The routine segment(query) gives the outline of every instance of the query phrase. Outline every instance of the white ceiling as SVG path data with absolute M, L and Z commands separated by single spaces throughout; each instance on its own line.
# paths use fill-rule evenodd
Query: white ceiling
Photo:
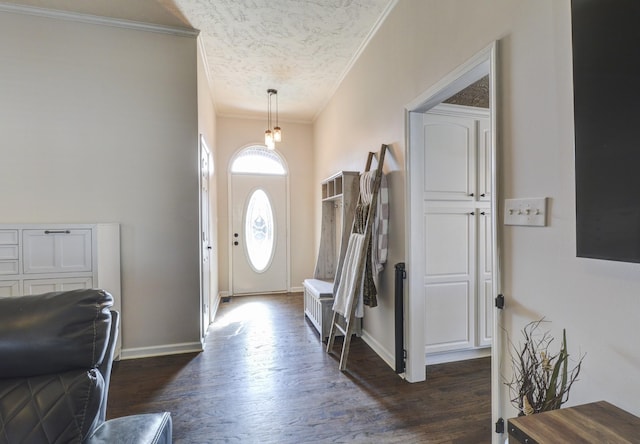
M 366 43 L 397 0 L 90 0 L 7 0 L 3 2 L 69 12 L 183 28 L 194 28 L 200 30 L 201 43 L 206 55 L 217 115 L 263 117 L 266 112 L 268 87 L 277 89 L 280 119 L 310 122 L 321 111 Z

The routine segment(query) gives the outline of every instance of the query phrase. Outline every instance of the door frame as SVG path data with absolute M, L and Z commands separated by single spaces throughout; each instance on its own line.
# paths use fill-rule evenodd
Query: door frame
M 405 160 L 407 204 L 405 211 L 405 250 L 408 261 L 407 272 L 407 291 L 405 295 L 405 326 L 407 361 L 405 377 L 410 383 L 426 380 L 426 365 L 424 335 L 424 316 L 425 304 L 423 286 L 419 274 L 425 268 L 419 244 L 415 245 L 411 242 L 412 236 L 421 224 L 422 216 L 422 197 L 420 177 L 411 174 L 410 165 L 419 159 L 413 159 L 418 142 L 422 137 L 418 131 L 421 127 L 422 114 L 488 73 L 490 88 L 490 121 L 492 136 L 490 151 L 492 162 L 491 184 L 492 188 L 491 199 L 493 248 L 492 254 L 493 268 L 492 299 L 501 292 L 500 253 L 501 241 L 498 235 L 499 215 L 499 202 L 497 141 L 499 136 L 497 129 L 497 42 L 494 41 L 405 106 L 406 144 L 406 153 Z M 493 334 L 491 352 L 491 390 L 492 420 L 495 424 L 501 416 L 501 402 L 502 386 L 500 377 L 502 342 L 502 323 L 501 310 L 494 307 L 492 328 Z M 500 434 L 494 433 L 491 441 L 496 444 L 500 442 Z
M 290 179 L 289 168 L 285 157 L 278 149 L 272 150 L 280 159 L 285 171 L 285 223 L 286 249 L 285 253 L 286 259 L 286 278 L 285 283 L 287 292 L 291 292 L 291 266 L 290 262 L 291 254 L 290 203 Z M 227 214 L 228 218 L 227 223 L 227 238 L 230 243 L 231 238 L 233 219 L 232 178 L 231 166 L 239 154 L 248 148 L 257 147 L 262 147 L 267 149 L 263 143 L 252 143 L 243 146 L 237 149 L 230 158 L 227 167 L 227 206 L 228 204 Z M 233 249 L 229 243 L 228 266 L 228 296 L 235 296 L 233 285 Z M 239 173 L 243 175 L 249 173 Z

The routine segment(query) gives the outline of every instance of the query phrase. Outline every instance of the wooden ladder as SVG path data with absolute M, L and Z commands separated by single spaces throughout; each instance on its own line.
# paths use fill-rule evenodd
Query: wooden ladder
M 327 353 L 331 353 L 333 348 L 336 335 L 339 332 L 344 335 L 339 367 L 341 371 L 345 371 L 349 352 L 351 339 L 355 329 L 356 323 L 356 310 L 358 303 L 358 298 L 362 288 L 362 284 L 367 256 L 366 252 L 371 240 L 373 226 L 377 205 L 377 198 L 382 177 L 384 160 L 388 145 L 383 144 L 378 155 L 378 162 L 373 185 L 372 195 L 372 199 L 368 209 L 364 233 L 364 240 L 357 265 L 357 271 L 355 274 L 357 280 L 354 288 L 353 301 L 349 315 L 344 317 L 345 321 L 344 327 L 339 323 L 341 315 L 335 311 L 333 313 L 331 327 L 326 349 Z M 365 172 L 370 171 L 373 159 L 375 156 L 375 152 L 369 152 L 365 168 Z M 355 217 L 351 232 L 354 232 L 356 222 Z M 358 198 L 358 204 L 362 203 L 360 195 Z

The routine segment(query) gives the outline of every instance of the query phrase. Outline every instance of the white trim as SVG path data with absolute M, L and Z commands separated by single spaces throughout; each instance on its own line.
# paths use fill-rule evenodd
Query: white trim
M 98 25 L 130 29 L 140 31 L 161 33 L 187 37 L 195 37 L 199 35 L 200 30 L 169 26 L 148 23 L 129 20 L 105 17 L 88 14 L 37 7 L 0 2 L 0 12 L 13 13 L 62 20 Z
M 106 289 L 114 297 L 114 303 L 112 309 L 118 312 L 122 315 L 121 267 L 120 228 L 119 223 L 96 223 L 96 234 L 94 259 L 96 259 L 97 273 L 97 280 L 94 284 L 96 288 Z M 122 348 L 122 320 L 120 323 L 120 332 L 117 336 L 114 356 L 119 356 Z
M 491 228 L 494 248 L 492 254 L 492 260 L 494 264 L 494 271 L 492 284 L 493 298 L 497 297 L 502 292 L 501 269 L 501 233 L 498 229 L 501 210 L 499 203 L 504 195 L 500 186 L 498 173 L 500 166 L 498 157 L 499 135 L 497 124 L 498 108 L 498 85 L 499 75 L 497 67 L 497 60 L 499 52 L 498 42 L 494 41 L 490 47 L 490 83 L 491 141 L 492 175 L 491 180 L 492 184 L 491 203 L 493 215 Z M 502 394 L 504 387 L 501 374 L 503 341 L 504 330 L 503 325 L 503 310 L 496 308 L 494 303 L 493 314 L 493 324 L 491 354 L 492 358 L 491 371 L 491 386 L 492 422 L 496 423 L 502 415 Z M 499 444 L 504 436 L 494 433 L 492 443 Z
M 426 364 L 431 365 L 475 359 L 491 356 L 491 347 L 484 348 L 438 353 L 426 354 Z
M 362 54 L 386 19 L 398 2 L 398 0 L 390 0 L 386 7 L 367 34 L 341 74 L 327 95 L 324 101 L 315 114 L 312 119 L 313 123 L 324 110 L 327 105 Z
M 304 291 L 304 287 L 302 286 L 298 287 L 290 287 L 289 292 L 290 293 L 303 293 Z
M 255 112 L 249 112 L 242 114 L 237 114 L 221 111 L 220 111 L 215 115 L 220 118 L 225 118 L 243 120 L 258 120 L 262 122 L 266 121 L 263 113 Z M 309 125 L 313 124 L 313 120 L 307 119 L 294 119 L 280 115 L 279 116 L 279 122 L 280 124 L 284 123 L 301 124 Z M 254 145 L 261 145 L 259 143 Z
M 490 108 L 481 108 L 461 105 L 442 103 L 430 109 L 426 114 L 450 115 L 453 116 L 465 116 L 473 118 L 490 118 Z
M 395 369 L 395 355 L 388 350 L 379 342 L 365 330 L 363 330 L 361 336 L 362 340 L 387 364 L 390 368 Z
M 189 343 L 185 343 L 171 344 L 156 346 L 132 348 L 123 349 L 120 358 L 122 360 L 134 359 L 158 356 L 163 356 L 175 354 L 192 353 L 202 352 L 204 349 L 204 344 L 200 342 L 191 342 Z
M 407 280 L 405 295 L 405 350 L 407 351 L 405 377 L 410 382 L 418 382 L 426 380 L 426 363 L 424 355 L 424 339 L 425 335 L 424 316 L 425 310 L 424 287 L 419 280 L 412 278 L 412 268 L 415 264 L 416 269 L 420 269 L 421 257 L 421 249 L 411 243 L 412 223 L 412 208 L 418 206 L 422 209 L 422 192 L 413 197 L 413 191 L 422 189 L 421 181 L 422 176 L 411 174 L 410 164 L 420 165 L 424 162 L 422 158 L 414 159 L 415 154 L 422 156 L 421 151 L 411 150 L 412 144 L 420 144 L 423 136 L 421 129 L 423 118 L 422 114 L 414 112 L 407 107 L 405 120 L 406 124 L 406 141 L 405 164 L 407 205 L 405 207 L 405 249 L 407 260 L 406 274 Z
M 221 303 L 221 296 L 219 293 L 214 299 L 211 307 L 210 308 L 210 321 L 209 325 L 207 329 L 207 334 L 209 330 L 209 329 L 214 322 L 216 316 Z

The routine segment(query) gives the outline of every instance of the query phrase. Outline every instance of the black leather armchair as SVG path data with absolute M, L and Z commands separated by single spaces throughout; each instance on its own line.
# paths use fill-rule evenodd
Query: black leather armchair
M 113 304 L 113 297 L 105 291 L 92 289 L 50 293 L 31 296 L 0 298 L 0 444 L 107 443 L 172 443 L 172 424 L 169 412 L 128 416 L 105 421 L 107 398 L 116 336 L 118 332 L 118 313 L 110 310 Z

